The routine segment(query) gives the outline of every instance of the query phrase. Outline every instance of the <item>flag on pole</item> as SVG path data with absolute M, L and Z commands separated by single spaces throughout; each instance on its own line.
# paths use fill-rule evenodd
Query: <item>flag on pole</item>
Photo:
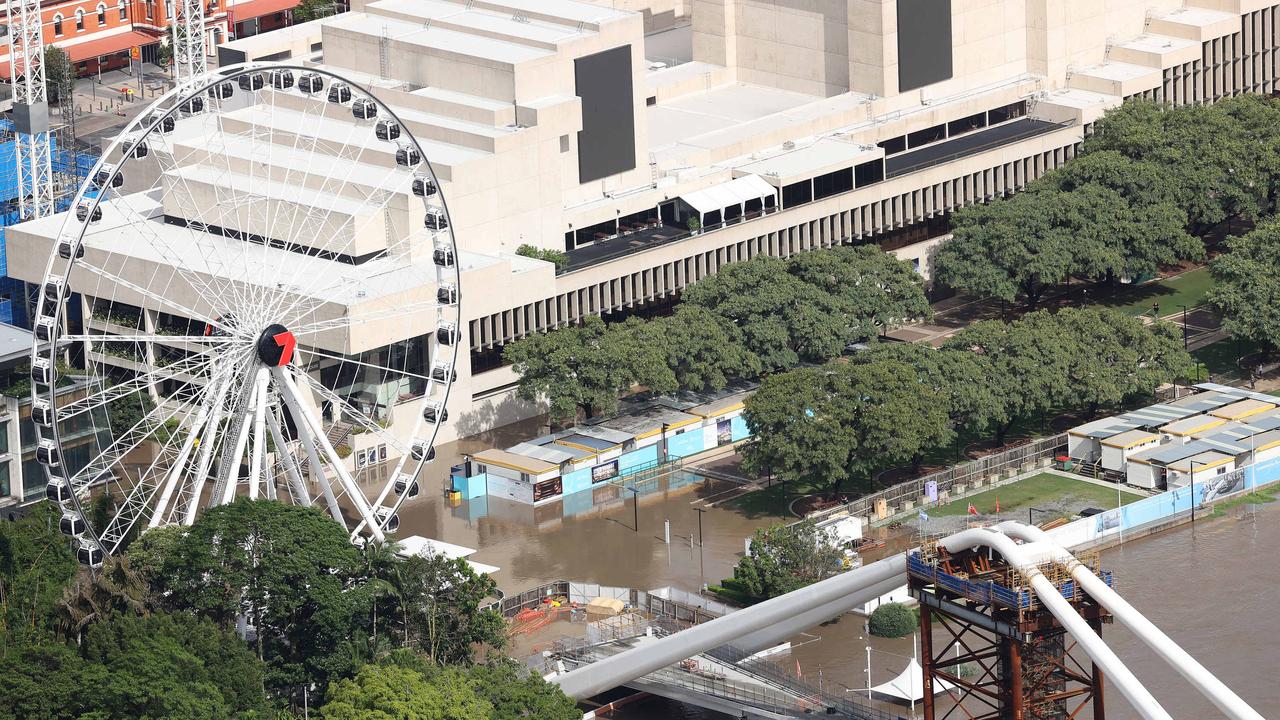
M 976 516 L 980 514 L 979 513 L 973 504 L 970 502 L 967 510 L 968 514 Z
M 926 522 L 929 520 L 929 516 L 924 509 L 918 510 L 919 518 L 922 522 Z

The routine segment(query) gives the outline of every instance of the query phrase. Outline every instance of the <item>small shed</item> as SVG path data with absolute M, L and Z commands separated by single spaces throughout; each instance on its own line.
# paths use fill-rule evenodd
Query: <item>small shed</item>
M 1160 426 L 1159 431 L 1174 442 L 1188 442 L 1195 435 L 1225 424 L 1226 420 L 1208 415 L 1198 414 Z
M 1127 458 L 1131 455 L 1156 446 L 1160 444 L 1161 438 L 1159 434 L 1139 429 L 1133 429 L 1100 440 L 1102 468 L 1118 472 L 1124 471 Z
M 1276 404 L 1255 399 L 1249 398 L 1232 403 L 1210 411 L 1209 415 L 1231 421 L 1240 421 L 1276 408 Z
M 1172 488 L 1182 487 L 1193 481 L 1198 483 L 1210 480 L 1235 469 L 1236 456 L 1214 450 L 1210 450 L 1170 463 L 1167 467 L 1167 487 Z

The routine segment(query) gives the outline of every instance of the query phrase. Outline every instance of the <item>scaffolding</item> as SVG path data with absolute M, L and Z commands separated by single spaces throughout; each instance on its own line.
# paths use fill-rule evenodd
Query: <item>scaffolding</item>
M 919 601 L 924 681 L 924 720 L 946 720 L 952 716 L 974 720 L 1068 720 L 1080 717 L 1087 707 L 1095 720 L 1105 720 L 1103 673 L 1094 662 L 1077 660 L 1074 639 L 1039 600 L 1029 584 L 1029 568 L 1010 565 L 997 553 L 981 549 L 952 554 L 936 544 L 929 544 L 908 559 L 908 586 L 913 597 Z M 1052 561 L 1036 566 L 1097 634 L 1110 615 L 1072 579 L 1069 568 Z M 1110 586 L 1112 575 L 1100 569 L 1097 553 L 1077 558 Z M 953 686 L 945 700 L 936 699 L 932 690 L 940 680 Z

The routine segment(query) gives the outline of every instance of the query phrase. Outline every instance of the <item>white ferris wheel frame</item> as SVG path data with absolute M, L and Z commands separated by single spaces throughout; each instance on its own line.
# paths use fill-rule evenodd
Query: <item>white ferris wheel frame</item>
M 311 471 L 317 474 L 328 513 L 348 529 L 353 542 L 364 534 L 380 541 L 398 525 L 397 511 L 423 479 L 423 468 L 434 459 L 436 442 L 456 375 L 457 359 L 462 340 L 460 260 L 451 218 L 439 179 L 417 138 L 389 106 L 358 84 L 324 68 L 285 63 L 249 62 L 223 67 L 182 83 L 155 101 L 129 123 L 104 152 L 75 196 L 71 212 L 67 213 L 50 253 L 36 306 L 37 321 L 50 317 L 48 341 L 35 336 L 32 348 L 32 404 L 47 403 L 51 419 L 49 425 L 36 425 L 39 447 L 48 444 L 58 453 L 53 462 L 43 462 L 47 482 L 64 481 L 70 498 L 56 498 L 63 510 L 81 521 L 78 554 L 90 566 L 117 552 L 132 528 L 152 506 L 177 516 L 183 525 L 194 521 L 201 509 L 201 494 L 208 479 L 215 480 L 207 507 L 234 500 L 241 482 L 238 476 L 248 438 L 254 438 L 250 459 L 249 496 L 276 497 L 275 479 L 263 476 L 264 451 L 269 441 L 282 450 L 287 444 L 278 413 L 287 408 Z M 324 79 L 320 91 L 303 93 L 294 83 L 282 89 L 265 82 L 251 92 L 259 99 L 272 92 L 271 109 L 276 109 L 274 93 L 301 94 L 321 107 L 320 117 L 326 115 L 327 93 L 338 82 L 350 89 L 351 98 L 335 103 L 350 108 L 360 99 L 372 102 L 377 120 L 389 119 L 399 128 L 398 147 L 416 149 L 418 163 L 391 169 L 405 176 L 407 184 L 429 178 L 432 190 L 419 195 L 404 188 L 410 202 L 420 196 L 424 213 L 442 215 L 446 227 L 431 229 L 426 241 L 435 254 L 435 303 L 436 326 L 425 328 L 427 359 L 432 371 L 411 377 L 426 382 L 408 447 L 359 411 L 348 414 L 364 431 L 381 432 L 401 454 L 373 502 L 369 502 L 326 436 L 321 422 L 300 398 L 299 379 L 337 408 L 351 407 L 338 394 L 321 384 L 295 361 L 284 367 L 267 367 L 261 360 L 253 366 L 253 378 L 241 378 L 239 418 L 224 417 L 223 408 L 235 379 L 229 371 L 212 371 L 201 389 L 179 399 L 158 425 L 180 418 L 181 448 L 171 449 L 172 435 L 130 490 L 105 528 L 93 528 L 85 506 L 89 490 L 106 473 L 111 473 L 122 456 L 153 436 L 154 428 L 141 427 L 151 414 L 167 412 L 159 406 L 131 428 L 110 428 L 112 442 L 77 473 L 67 471 L 59 412 L 82 413 L 143 389 L 162 378 L 172 378 L 199 365 L 191 363 L 238 339 L 216 335 L 199 339 L 208 349 L 164 367 L 141 361 L 147 372 L 84 398 L 59 404 L 56 368 L 69 343 L 84 342 L 93 336 L 104 343 L 110 342 L 85 330 L 82 336 L 65 332 L 68 300 L 75 291 L 71 284 L 72 269 L 83 270 L 140 295 L 162 307 L 217 329 L 223 317 L 205 317 L 118 274 L 80 262 L 87 230 L 99 217 L 103 197 L 112 194 L 113 184 L 151 136 L 162 137 L 182 118 L 217 112 L 219 132 L 225 132 L 214 88 L 229 84 L 233 92 L 247 92 L 234 86 L 243 76 L 275 77 L 275 71 L 287 71 L 297 76 L 316 75 Z M 283 466 L 286 487 L 296 503 L 312 504 L 294 454 L 281 450 L 277 461 Z M 221 436 L 221 456 L 216 478 L 210 478 L 215 442 L 200 442 L 215 430 L 209 419 L 237 428 L 236 437 Z M 341 318 L 317 321 L 291 331 L 302 337 L 352 324 L 349 311 Z M 144 349 L 150 341 L 186 342 L 169 335 L 151 335 L 141 331 L 122 340 Z M 413 312 L 415 304 L 355 318 L 363 323 Z M 377 367 L 349 358 L 299 346 L 300 353 L 358 365 Z M 339 500 L 344 496 L 359 520 L 353 528 L 347 527 Z M 195 477 L 185 484 L 180 476 L 194 456 L 198 458 Z M 373 133 L 373 120 L 358 116 L 347 121 Z M 38 382 L 37 368 L 43 364 L 54 376 L 49 383 Z M 147 527 L 164 524 L 165 512 L 153 512 Z M 272 411 L 268 410 L 269 387 L 274 389 L 280 401 Z M 197 97 L 204 103 L 204 111 L 186 112 Z M 336 476 L 331 483 L 321 459 L 326 460 Z M 395 193 L 382 192 L 383 212 Z M 177 510 L 184 487 L 187 499 L 183 513 Z M 441 248 L 448 252 L 446 263 L 439 260 Z M 403 241 L 408 242 L 415 232 L 411 226 Z M 439 296 L 449 287 L 449 303 Z M 299 182 L 312 175 L 304 168 Z M 65 244 L 70 258 L 59 255 Z M 293 174 L 293 168 L 286 168 L 285 180 Z M 52 286 L 57 297 L 46 296 Z M 193 234 L 204 232 L 202 227 L 192 229 Z M 295 144 L 305 133 L 295 133 Z M 235 289 L 230 281 L 222 290 Z M 161 473 L 162 461 L 170 465 Z M 85 218 L 76 218 L 81 208 Z M 312 151 L 320 141 L 312 140 Z M 197 281 L 186 278 L 197 289 Z M 348 165 L 357 166 L 359 157 Z

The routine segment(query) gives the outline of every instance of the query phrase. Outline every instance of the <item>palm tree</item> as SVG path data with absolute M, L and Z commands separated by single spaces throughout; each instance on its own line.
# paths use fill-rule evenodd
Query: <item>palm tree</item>
M 114 612 L 145 616 L 149 615 L 153 607 L 149 586 L 142 572 L 131 567 L 127 555 L 108 559 L 97 573 L 82 572 L 73 586 L 67 588 L 61 601 L 55 610 L 55 625 L 59 633 L 80 643 L 88 626 Z

